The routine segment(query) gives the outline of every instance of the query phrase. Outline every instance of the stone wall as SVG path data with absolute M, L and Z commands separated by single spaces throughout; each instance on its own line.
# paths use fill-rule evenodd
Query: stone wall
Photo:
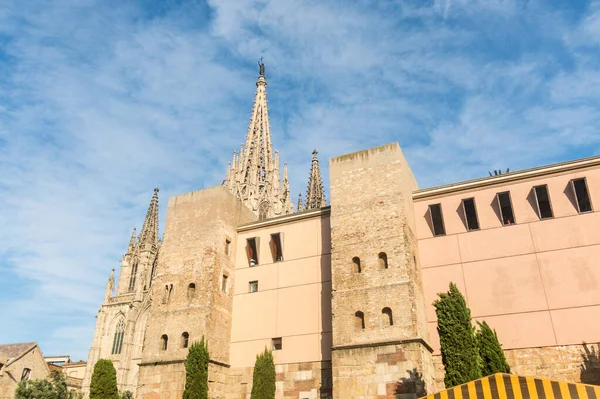
M 375 394 L 381 397 L 397 397 L 389 389 L 410 376 L 406 372 L 425 376 L 426 389 L 433 389 L 433 367 L 428 339 L 427 325 L 414 227 L 415 220 L 412 205 L 412 194 L 417 185 L 398 144 L 388 145 L 330 159 L 332 264 L 333 362 L 334 398 L 357 398 Z M 405 395 L 412 384 L 406 384 L 401 389 Z
M 332 394 L 332 375 L 331 362 L 327 361 L 315 362 L 296 363 L 276 365 L 276 398 L 281 399 L 330 399 Z M 233 390 L 229 392 L 229 398 L 234 399 L 249 399 L 252 388 L 253 367 L 231 369 L 229 381 Z
M 524 376 L 533 376 L 578 383 L 580 382 L 595 385 L 600 385 L 600 344 L 593 344 L 571 345 L 535 348 L 508 349 L 504 352 L 513 374 Z M 444 389 L 444 369 L 440 354 L 434 357 L 436 380 L 436 392 Z

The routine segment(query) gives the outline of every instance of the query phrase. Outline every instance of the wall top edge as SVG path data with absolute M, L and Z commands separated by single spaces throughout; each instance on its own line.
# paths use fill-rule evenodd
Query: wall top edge
M 311 218 L 316 218 L 330 215 L 330 206 L 329 206 L 318 209 L 305 211 L 299 213 L 295 213 L 290 215 L 285 215 L 262 221 L 257 221 L 245 224 L 238 227 L 237 232 L 243 232 L 255 229 L 288 223 L 292 223 L 298 221 Z
M 460 182 L 413 191 L 413 200 L 422 200 L 441 195 L 496 185 L 500 185 L 527 179 L 589 168 L 591 167 L 600 166 L 600 156 L 595 156 L 553 164 L 492 176 Z

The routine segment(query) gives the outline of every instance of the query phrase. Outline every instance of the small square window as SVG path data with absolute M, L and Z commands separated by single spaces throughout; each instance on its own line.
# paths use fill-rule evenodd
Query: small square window
M 429 210 L 434 236 L 445 235 L 445 227 L 444 225 L 441 204 L 433 204 L 429 206 Z
M 280 337 L 276 338 L 273 338 L 272 341 L 272 346 L 273 350 L 282 350 L 282 338 Z
M 227 275 L 223 275 L 222 278 L 222 283 L 221 288 L 222 292 L 227 292 L 228 277 Z
M 252 281 L 250 282 L 249 283 L 249 292 L 252 293 L 257 292 L 258 290 L 258 281 Z
M 586 178 L 580 178 L 571 180 L 571 185 L 576 199 L 577 207 L 579 213 L 590 212 L 592 211 L 592 206 L 587 185 Z
M 553 218 L 553 213 L 550 201 L 547 185 L 541 185 L 533 187 L 534 195 L 536 200 L 538 215 L 541 219 Z
M 497 200 L 501 215 L 501 220 L 503 225 L 510 225 L 515 224 L 515 219 L 511 199 L 510 192 L 506 191 L 507 192 L 502 192 L 497 194 Z

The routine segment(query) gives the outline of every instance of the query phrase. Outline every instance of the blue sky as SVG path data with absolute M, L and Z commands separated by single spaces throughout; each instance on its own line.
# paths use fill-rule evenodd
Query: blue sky
M 168 196 L 218 184 L 224 177 L 227 163 L 245 137 L 257 76 L 256 59 L 265 56 L 273 143 L 289 166 L 294 199 L 306 189 L 312 148 L 318 148 L 327 184 L 327 158 L 398 140 L 422 188 L 486 175 L 490 169 L 501 168 L 521 169 L 600 153 L 600 2 L 531 0 L 348 1 L 238 0 L 217 1 L 163 0 L 128 2 L 117 0 L 4 0 L 0 2 L 0 256 L 0 343 L 38 341 L 45 354 L 70 354 L 76 359 L 86 359 L 96 318 L 111 267 L 117 269 L 133 226 L 140 228 L 154 187 L 160 186 L 161 225 Z

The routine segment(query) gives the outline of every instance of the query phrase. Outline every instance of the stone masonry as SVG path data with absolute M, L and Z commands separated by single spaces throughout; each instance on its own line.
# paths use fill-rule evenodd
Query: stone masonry
M 331 205 L 332 271 L 333 296 L 332 301 L 333 325 L 333 390 L 335 398 L 396 398 L 396 388 L 403 394 L 418 395 L 417 388 L 429 390 L 433 388 L 433 366 L 427 330 L 419 268 L 417 262 L 411 194 L 417 185 L 398 145 L 392 144 L 330 159 Z M 426 379 L 417 383 L 415 375 Z

